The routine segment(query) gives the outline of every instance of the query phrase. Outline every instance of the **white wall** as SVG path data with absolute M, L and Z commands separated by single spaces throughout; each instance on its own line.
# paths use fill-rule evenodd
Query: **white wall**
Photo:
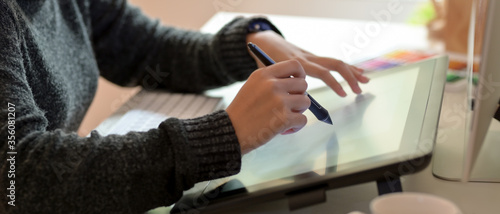
M 325 17 L 369 20 L 374 18 L 370 14 L 371 11 L 377 11 L 387 9 L 388 4 L 400 4 L 403 8 L 403 12 L 393 17 L 395 22 L 403 22 L 414 9 L 416 5 L 424 0 L 181 0 L 130 0 L 131 3 L 139 6 L 146 12 L 153 17 L 160 18 L 165 23 L 177 25 L 193 29 L 198 29 L 214 14 L 218 11 L 261 13 L 291 15 Z
M 152 17 L 160 19 L 162 23 L 182 27 L 188 29 L 198 29 L 211 17 L 218 11 L 243 12 L 269 14 L 274 14 L 308 16 L 356 19 L 373 20 L 372 11 L 376 12 L 388 9 L 388 4 L 400 4 L 403 9 L 401 13 L 392 16 L 392 21 L 397 22 L 404 22 L 414 9 L 414 7 L 424 0 L 130 0 L 131 3 L 138 6 L 146 13 Z M 87 115 L 80 128 L 79 133 L 82 137 L 86 135 L 138 90 L 137 88 L 133 89 L 126 89 L 115 86 L 101 79 L 99 83 L 98 91 L 91 107 Z

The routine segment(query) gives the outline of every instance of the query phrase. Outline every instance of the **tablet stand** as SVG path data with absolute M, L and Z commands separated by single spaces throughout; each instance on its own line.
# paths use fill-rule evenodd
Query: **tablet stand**
M 385 180 L 387 179 L 382 180 L 378 180 L 377 183 L 378 194 L 381 195 L 387 194 L 389 193 L 402 192 L 402 186 L 399 177 L 395 179 L 390 180 L 392 181 Z

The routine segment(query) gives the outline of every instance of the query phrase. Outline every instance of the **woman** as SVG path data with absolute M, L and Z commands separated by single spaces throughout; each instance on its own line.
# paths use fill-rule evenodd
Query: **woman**
M 128 5 L 125 0 L 73 0 L 61 1 L 51 0 L 29 1 L 0 0 L 0 99 L 2 103 L 0 116 L 1 158 L 1 195 L 8 196 L 1 199 L 0 213 L 141 213 L 154 208 L 174 203 L 182 196 L 182 191 L 190 188 L 197 182 L 238 173 L 242 155 L 269 140 L 254 138 L 261 129 L 269 126 L 277 111 L 281 114 L 273 134 L 296 132 L 306 124 L 306 117 L 301 113 L 309 107 L 310 101 L 304 94 L 306 88 L 305 73 L 320 78 L 341 96 L 345 96 L 343 89 L 330 74 L 328 70 L 338 70 L 349 83 L 354 92 L 361 93 L 358 82 L 368 82 L 360 70 L 334 59 L 318 57 L 302 50 L 285 41 L 270 22 L 262 18 L 238 18 L 229 23 L 215 35 L 208 35 L 162 26 L 146 17 L 137 9 Z M 160 89 L 181 92 L 199 92 L 249 78 L 234 100 L 225 111 L 220 111 L 198 118 L 183 120 L 171 118 L 161 123 L 158 128 L 145 132 L 131 132 L 125 135 L 100 136 L 95 130 L 90 137 L 82 138 L 75 133 L 94 96 L 99 74 L 117 85 L 150 87 L 152 83 Z M 257 64 L 246 49 L 246 42 L 256 43 L 280 63 L 266 68 L 257 69 Z M 145 68 L 158 66 L 165 74 L 160 82 L 153 82 Z

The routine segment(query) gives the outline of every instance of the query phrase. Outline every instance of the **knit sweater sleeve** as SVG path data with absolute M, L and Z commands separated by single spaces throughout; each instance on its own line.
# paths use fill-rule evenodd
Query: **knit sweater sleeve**
M 48 129 L 47 113 L 38 107 L 27 79 L 23 51 L 22 31 L 18 21 L 20 15 L 13 12 L 10 1 L 0 1 L 0 164 L 0 213 L 142 213 L 150 209 L 174 203 L 181 197 L 182 191 L 191 187 L 199 181 L 232 175 L 239 171 L 241 158 L 240 148 L 230 121 L 225 111 L 220 111 L 203 117 L 188 120 L 168 119 L 157 128 L 146 132 L 131 132 L 125 135 L 102 136 L 95 132 L 89 137 L 79 137 L 74 133 L 69 133 L 60 129 Z
M 92 2 L 92 25 L 94 46 L 102 76 L 115 83 L 124 86 L 130 86 L 141 85 L 147 89 L 165 88 L 173 91 L 190 92 L 197 92 L 216 87 L 227 85 L 236 81 L 245 80 L 257 67 L 256 63 L 249 54 L 246 47 L 246 38 L 249 22 L 257 20 L 268 23 L 274 31 L 280 33 L 277 28 L 264 18 L 237 18 L 223 27 L 218 33 L 214 35 L 162 26 L 143 15 L 138 9 L 128 5 L 125 0 L 103 0 Z

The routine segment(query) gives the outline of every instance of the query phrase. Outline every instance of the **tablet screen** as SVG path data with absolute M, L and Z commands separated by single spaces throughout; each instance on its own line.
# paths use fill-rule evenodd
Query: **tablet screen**
M 241 173 L 234 177 L 247 186 L 253 185 L 276 179 L 290 177 L 312 171 L 318 174 L 325 174 L 326 168 L 330 172 L 342 170 L 344 164 L 394 152 L 399 150 L 413 95 L 420 67 L 413 67 L 400 71 L 394 71 L 390 74 L 372 78 L 369 84 L 363 86 L 364 93 L 359 95 L 351 94 L 344 98 L 337 96 L 329 89 L 319 89 L 308 92 L 329 111 L 334 124 L 330 125 L 319 121 L 308 111 L 304 112 L 308 119 L 307 125 L 299 132 L 289 135 L 279 135 L 266 144 L 247 154 L 243 158 Z

